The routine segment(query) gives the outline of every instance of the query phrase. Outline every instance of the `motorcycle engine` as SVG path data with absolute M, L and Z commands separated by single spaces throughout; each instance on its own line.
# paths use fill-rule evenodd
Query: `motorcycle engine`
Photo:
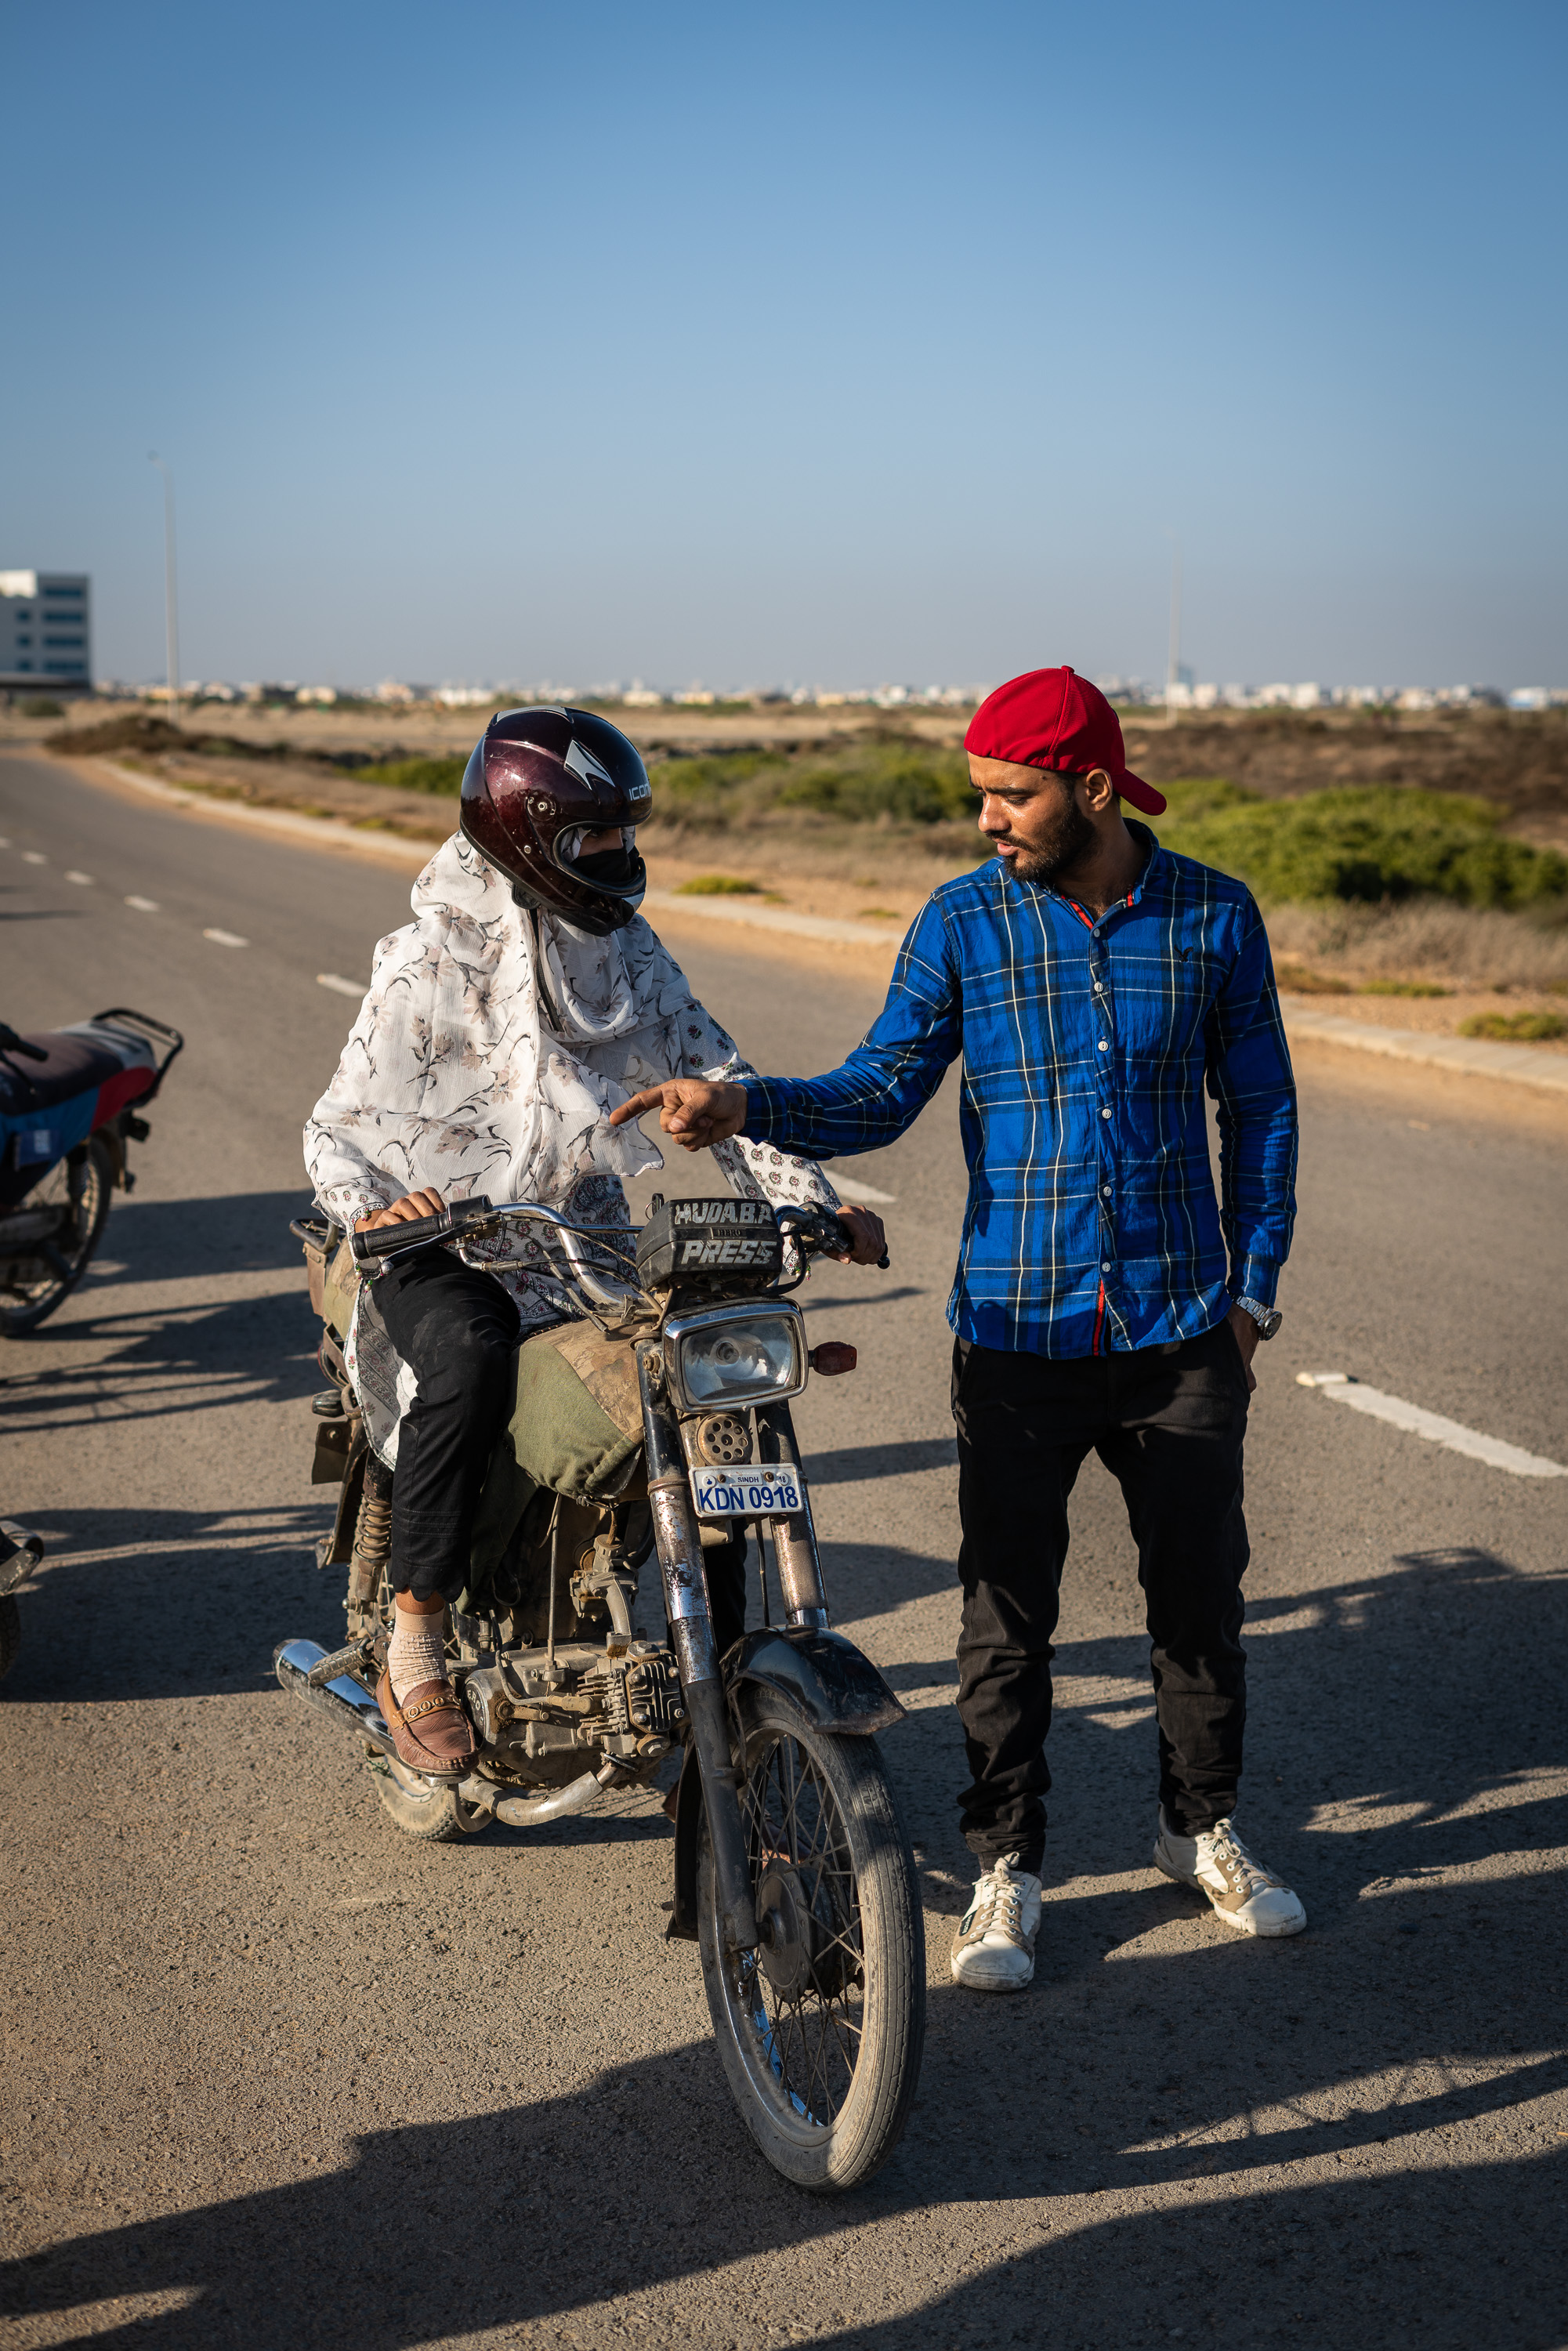
M 652 1768 L 680 1738 L 686 1719 L 675 1659 L 667 1648 L 652 1641 L 633 1641 L 620 1656 L 574 1645 L 557 1650 L 557 1675 L 546 1676 L 541 1652 L 512 1653 L 501 1667 L 476 1667 L 462 1677 L 462 1694 L 478 1739 L 490 1760 L 525 1777 L 544 1758 L 592 1750 L 633 1767 Z

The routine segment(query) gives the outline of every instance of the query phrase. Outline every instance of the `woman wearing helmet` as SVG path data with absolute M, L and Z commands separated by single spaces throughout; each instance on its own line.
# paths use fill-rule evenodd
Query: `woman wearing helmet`
M 633 1092 L 676 1077 L 754 1075 L 637 911 L 647 883 L 635 830 L 652 812 L 652 787 L 636 747 L 598 714 L 549 706 L 508 712 L 491 720 L 464 774 L 459 831 L 436 852 L 413 887 L 413 922 L 379 942 L 371 986 L 333 1079 L 305 1127 L 305 1161 L 321 1209 L 343 1228 L 414 1219 L 471 1195 L 545 1202 L 591 1226 L 629 1222 L 622 1179 L 664 1163 L 635 1124 L 612 1129 L 609 1113 Z M 480 1240 L 425 1249 L 378 1277 L 371 1306 L 362 1290 L 350 1346 L 392 1344 L 413 1390 L 380 1448 L 395 1458 L 391 1572 L 398 1601 L 381 1702 L 403 1761 L 426 1774 L 461 1778 L 473 1761 L 473 1736 L 444 1669 L 444 1610 L 465 1583 L 475 1505 L 505 1412 L 507 1364 L 521 1334 L 561 1317 L 548 1247 L 514 1228 Z M 883 1248 L 881 1226 L 866 1210 L 845 1210 L 816 1166 L 736 1137 L 713 1154 L 733 1187 L 747 1196 L 823 1205 L 843 1217 L 847 1256 L 874 1263 Z M 708 1557 L 719 1646 L 737 1638 L 744 1623 L 743 1541 Z

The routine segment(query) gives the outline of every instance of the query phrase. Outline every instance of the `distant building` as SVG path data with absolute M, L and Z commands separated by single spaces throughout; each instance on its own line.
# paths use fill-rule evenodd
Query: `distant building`
M 90 579 L 86 574 L 62 574 L 17 569 L 0 571 L 0 688 L 89 690 L 90 684 Z

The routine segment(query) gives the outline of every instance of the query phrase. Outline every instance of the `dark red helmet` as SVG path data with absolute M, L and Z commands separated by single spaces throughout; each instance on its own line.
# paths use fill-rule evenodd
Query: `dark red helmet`
M 508 877 L 521 899 L 559 914 L 578 928 L 601 935 L 623 926 L 635 914 L 646 887 L 646 867 L 630 839 L 619 852 L 577 860 L 575 844 L 584 831 L 635 828 L 652 814 L 652 789 L 643 762 L 631 739 L 601 716 L 579 709 L 552 706 L 507 711 L 494 717 L 469 760 L 462 782 L 460 827 L 486 861 Z

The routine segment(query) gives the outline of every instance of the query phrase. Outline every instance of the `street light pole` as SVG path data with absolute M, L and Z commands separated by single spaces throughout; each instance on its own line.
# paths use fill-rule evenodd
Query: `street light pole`
M 1180 542 L 1177 538 L 1173 545 L 1173 560 L 1168 655 L 1167 665 L 1166 725 L 1172 727 L 1177 723 L 1175 690 L 1179 683 L 1181 601 L 1181 561 Z
M 155 453 L 149 453 L 150 461 L 159 469 L 163 477 L 165 521 L 165 582 L 167 685 L 171 715 L 177 709 L 180 690 L 178 639 L 174 498 L 172 475 L 169 465 Z

